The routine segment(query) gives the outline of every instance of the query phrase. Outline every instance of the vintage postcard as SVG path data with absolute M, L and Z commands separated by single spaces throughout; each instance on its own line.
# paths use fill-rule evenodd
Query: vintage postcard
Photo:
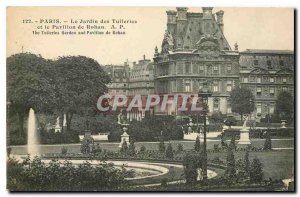
M 7 7 L 7 54 L 6 58 L 7 94 L 7 126 L 6 136 L 7 161 L 7 190 L 11 192 L 26 191 L 189 191 L 262 191 L 295 192 L 295 99 L 294 8 L 224 7 Z

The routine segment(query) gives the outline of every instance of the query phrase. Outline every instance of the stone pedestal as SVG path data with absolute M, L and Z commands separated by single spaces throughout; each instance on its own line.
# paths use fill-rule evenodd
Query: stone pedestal
M 240 138 L 238 142 L 238 144 L 251 144 L 249 136 L 249 130 L 245 128 L 244 128 L 240 130 Z
M 126 130 L 127 132 L 127 128 L 125 126 L 123 129 L 124 132 L 121 136 L 121 141 L 119 145 L 119 148 L 121 148 L 123 143 L 124 143 L 125 140 L 127 144 L 128 147 L 129 145 L 130 136 L 127 134 Z
M 61 127 L 56 125 L 54 129 L 55 131 L 55 133 L 60 133 L 61 131 Z
M 286 128 L 286 120 L 281 120 L 281 128 Z

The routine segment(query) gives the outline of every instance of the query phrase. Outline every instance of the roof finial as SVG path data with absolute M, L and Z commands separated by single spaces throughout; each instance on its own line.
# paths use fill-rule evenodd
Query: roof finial
M 237 41 L 234 46 L 236 52 L 237 50 L 238 52 L 238 46 Z

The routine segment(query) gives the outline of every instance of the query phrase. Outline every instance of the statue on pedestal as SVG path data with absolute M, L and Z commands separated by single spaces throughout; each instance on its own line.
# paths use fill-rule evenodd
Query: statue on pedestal
M 249 136 L 249 129 L 246 128 L 247 121 L 247 117 L 246 115 L 245 119 L 242 129 L 240 131 L 240 138 L 238 144 L 251 144 Z
M 61 132 L 61 128 L 62 129 L 59 124 L 60 120 L 59 121 L 59 117 L 57 117 L 55 128 L 54 127 L 55 133 L 60 132 Z

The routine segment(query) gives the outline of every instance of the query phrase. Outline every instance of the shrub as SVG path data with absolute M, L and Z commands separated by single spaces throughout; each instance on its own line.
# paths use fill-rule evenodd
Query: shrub
M 219 144 L 214 144 L 213 146 L 214 152 L 220 152 Z
M 135 141 L 133 139 L 129 145 L 128 152 L 128 154 L 131 156 L 135 156 L 136 152 L 135 151 L 135 143 L 134 145 Z
M 224 123 L 227 127 L 228 125 L 230 129 L 231 126 L 235 126 L 237 124 L 237 120 L 232 116 L 228 116 L 224 122 Z
M 197 169 L 199 168 L 199 160 L 198 162 L 194 154 L 189 154 L 185 155 L 183 159 L 184 173 L 186 181 L 186 182 L 188 185 L 192 185 L 196 183 L 197 181 L 198 173 Z
M 161 187 L 167 187 L 168 183 L 168 179 L 167 178 L 163 178 L 161 181 Z
M 229 149 L 233 150 L 237 150 L 236 149 L 235 136 L 232 136 L 229 146 Z
M 214 157 L 214 160 L 213 158 L 212 163 L 219 164 L 223 164 L 224 162 L 222 160 L 221 161 L 219 157 Z
M 184 150 L 183 145 L 182 144 L 178 144 L 177 147 L 177 152 L 180 153 Z
M 270 132 L 267 132 L 264 145 L 264 150 L 272 150 L 272 144 L 271 139 Z
M 262 164 L 258 158 L 254 158 L 254 159 L 251 164 L 249 175 L 250 175 L 250 182 L 253 183 L 258 183 L 262 181 L 263 179 L 263 171 Z
M 238 182 L 244 182 L 248 180 L 248 174 L 245 170 L 245 163 L 242 159 L 238 159 L 236 162 L 236 166 L 237 172 L 236 176 L 238 180 Z
M 114 167 L 113 164 L 101 162 L 99 164 L 93 165 L 87 162 L 79 165 L 76 168 L 71 162 L 67 161 L 61 164 L 57 161 L 53 160 L 48 165 L 44 163 L 37 157 L 32 160 L 28 158 L 21 163 L 13 159 L 9 159 L 7 165 L 7 181 L 8 179 L 7 188 L 11 191 L 98 191 L 119 188 L 125 184 L 125 177 L 121 170 Z
M 139 150 L 140 153 L 145 153 L 146 152 L 146 148 L 143 144 L 140 148 L 140 152 Z
M 61 154 L 65 155 L 65 153 L 66 155 L 68 151 L 67 147 L 62 147 L 61 150 Z
M 226 161 L 227 165 L 225 173 L 227 177 L 231 179 L 236 177 L 236 171 L 235 160 L 234 155 L 232 149 L 228 149 L 227 154 L 227 156 Z
M 164 153 L 166 149 L 163 138 L 161 136 L 159 144 L 159 151 L 162 153 Z
M 93 146 L 93 153 L 95 154 L 103 152 L 102 151 L 102 150 L 99 143 L 97 143 L 96 146 Z
M 200 139 L 198 135 L 196 138 L 196 139 L 194 147 L 194 149 L 196 152 L 200 152 L 201 148 Z
M 247 174 L 249 174 L 250 167 L 249 152 L 250 151 L 246 150 L 245 156 L 244 159 L 245 166 L 244 164 L 244 169 Z
M 173 149 L 171 145 L 171 144 L 170 142 L 166 150 L 166 158 L 169 159 L 173 159 L 174 155 L 173 153 Z
M 81 153 L 86 154 L 88 154 L 92 152 L 92 147 L 94 143 L 94 142 L 93 138 L 90 136 L 85 136 L 82 142 L 81 147 Z
M 126 140 L 124 140 L 122 144 L 122 146 L 120 150 L 121 153 L 123 154 L 127 154 L 128 146 Z

